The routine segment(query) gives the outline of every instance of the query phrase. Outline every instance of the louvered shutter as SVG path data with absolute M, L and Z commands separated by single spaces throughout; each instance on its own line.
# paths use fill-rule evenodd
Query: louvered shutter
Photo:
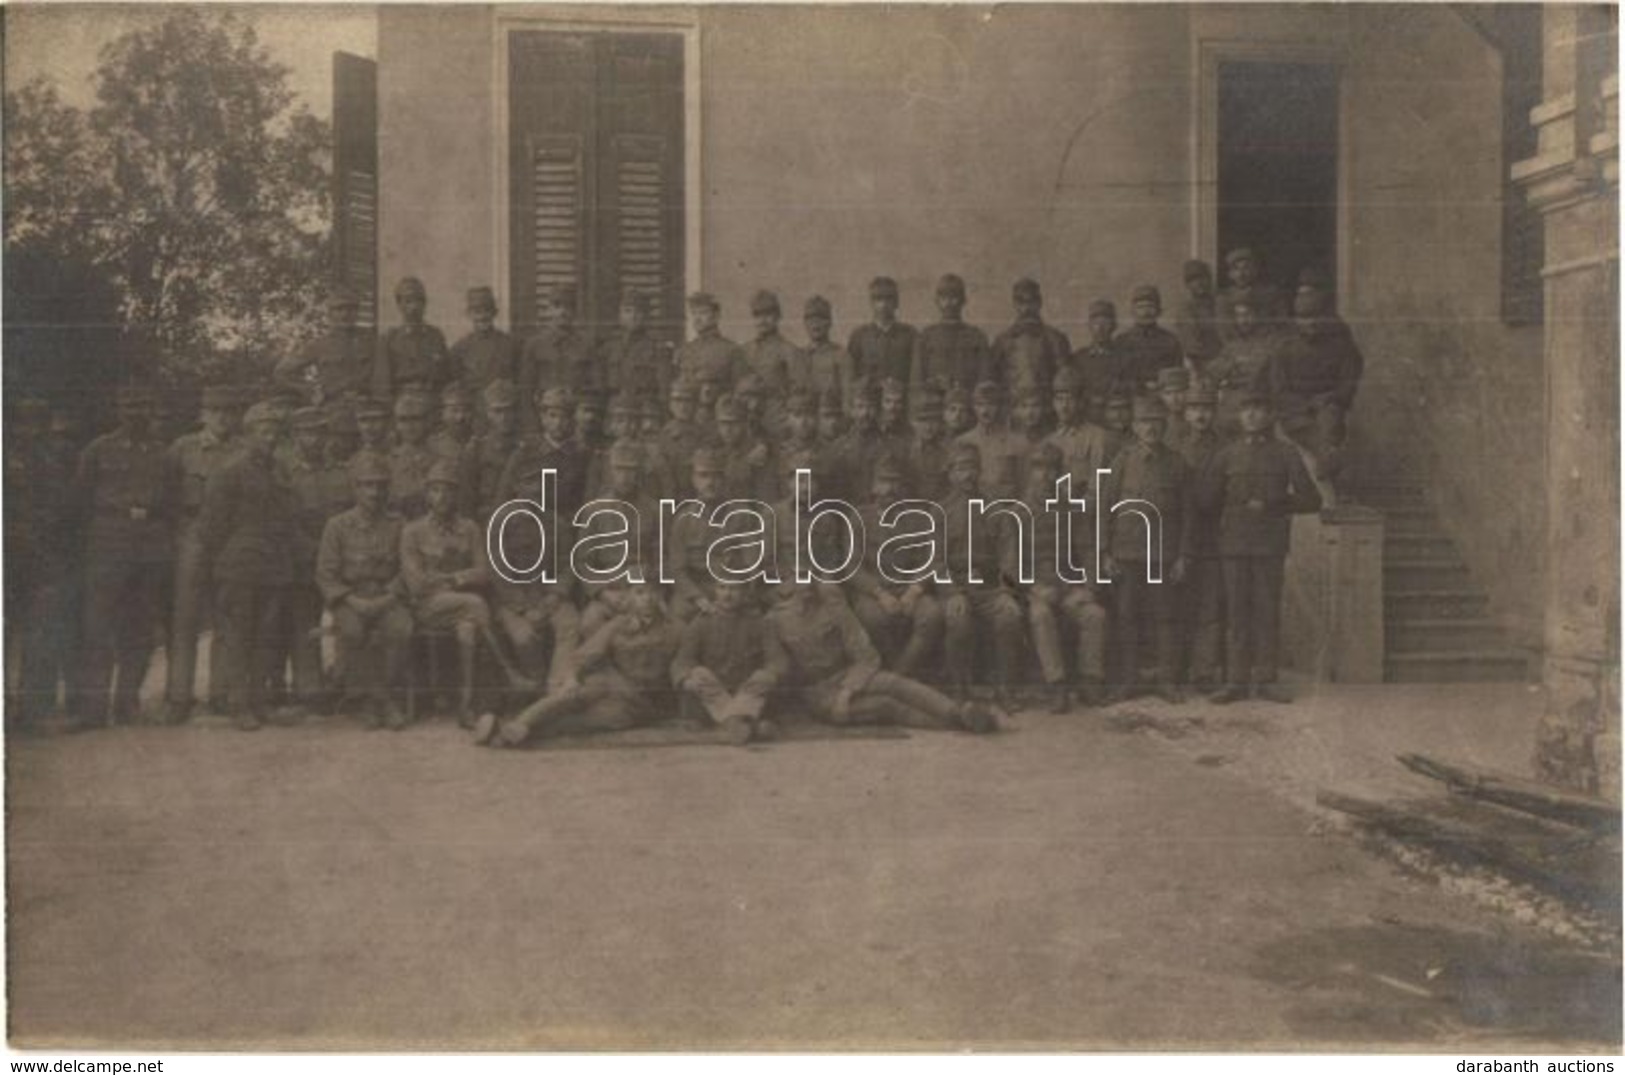
M 370 327 L 377 324 L 377 201 L 378 177 L 376 63 L 370 59 L 338 51 L 333 55 L 333 216 L 334 277 L 355 292 L 360 301 L 359 322 Z
M 528 253 L 534 261 L 524 278 L 531 282 L 533 308 L 539 308 L 553 287 L 564 283 L 580 290 L 585 262 L 585 162 L 581 138 L 573 136 L 537 136 L 531 139 L 529 158 L 531 163 L 529 208 L 532 243 Z

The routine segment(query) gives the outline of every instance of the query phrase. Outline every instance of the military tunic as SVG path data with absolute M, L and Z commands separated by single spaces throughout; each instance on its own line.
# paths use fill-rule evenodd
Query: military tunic
M 322 406 L 336 403 L 347 405 L 372 390 L 378 351 L 378 338 L 369 330 L 359 327 L 330 330 L 297 353 L 284 358 L 277 363 L 273 375 L 276 383 L 299 390 L 307 405 Z
M 870 323 L 859 326 L 850 335 L 848 346 L 852 384 L 872 383 L 877 384 L 891 377 L 906 386 L 911 383 L 913 359 L 918 334 L 912 326 L 897 320 L 885 326 Z
M 705 382 L 715 382 L 730 390 L 750 369 L 743 352 L 738 345 L 712 329 L 688 342 L 676 351 L 675 362 L 677 375 L 695 385 Z
M 986 334 L 980 329 L 959 320 L 938 322 L 927 327 L 918 336 L 913 364 L 914 387 L 931 384 L 943 391 L 960 388 L 970 392 L 978 384 L 994 376 L 991 348 Z
M 1039 320 L 1022 320 L 1013 324 L 994 339 L 990 347 L 991 379 L 1010 390 L 1025 386 L 1036 386 L 1048 391 L 1057 370 L 1067 361 L 1072 352 L 1070 340 L 1064 333 Z
M 513 380 L 516 375 L 521 349 L 518 341 L 507 333 L 493 327 L 488 330 L 475 330 L 460 338 L 450 349 L 453 377 L 463 383 L 477 397 L 492 382 L 499 379 Z
M 197 523 L 202 511 L 207 483 L 235 456 L 239 446 L 235 440 L 219 438 L 205 429 L 181 436 L 169 447 L 168 456 L 178 511 L 167 673 L 166 696 L 170 705 L 184 710 L 193 700 L 199 634 L 208 618 L 213 592 L 207 558 Z M 226 675 L 224 633 L 216 623 L 215 641 L 211 647 L 209 683 L 217 701 L 222 699 Z
M 370 515 L 358 506 L 327 520 L 319 550 L 316 577 L 319 588 L 333 616 L 347 688 L 383 701 L 389 689 L 400 682 L 413 625 L 411 615 L 401 601 L 400 544 L 403 522 L 399 516 L 388 512 Z
M 380 343 L 377 363 L 374 372 L 374 392 L 380 399 L 388 399 L 409 388 L 418 388 L 435 395 L 456 375 L 444 336 L 439 328 L 426 324 L 401 324 L 387 329 Z

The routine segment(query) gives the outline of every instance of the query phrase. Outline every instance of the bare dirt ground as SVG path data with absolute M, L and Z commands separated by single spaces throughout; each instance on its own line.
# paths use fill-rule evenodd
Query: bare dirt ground
M 1618 962 L 1568 945 L 1396 872 L 1231 761 L 1247 751 L 1251 732 L 1212 751 L 1111 725 L 1100 711 L 1057 717 L 1023 714 L 1019 730 L 987 738 L 915 732 L 910 738 L 793 742 L 741 749 L 716 746 L 485 752 L 443 722 L 392 735 L 337 721 L 247 734 L 216 727 L 124 729 L 7 744 L 10 1040 L 17 1046 L 520 1048 L 1100 1048 L 1617 1049 L 1621 1035 Z M 1283 709 L 1234 707 L 1228 720 L 1280 721 Z

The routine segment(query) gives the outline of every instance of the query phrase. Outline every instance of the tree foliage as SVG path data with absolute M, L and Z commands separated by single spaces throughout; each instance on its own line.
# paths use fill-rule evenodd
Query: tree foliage
M 288 82 L 289 69 L 271 59 L 249 23 L 234 13 L 187 6 L 110 42 L 99 55 L 94 105 L 84 111 L 67 104 L 48 82 L 36 81 L 6 94 L 5 235 L 8 251 L 25 246 L 103 271 L 115 292 L 126 333 L 150 342 L 168 379 L 249 378 L 312 331 L 326 263 L 330 154 L 328 127 L 297 102 Z

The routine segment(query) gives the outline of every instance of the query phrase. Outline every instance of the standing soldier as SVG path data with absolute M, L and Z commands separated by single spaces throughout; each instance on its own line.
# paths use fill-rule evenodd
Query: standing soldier
M 1140 689 L 1139 639 L 1147 621 L 1157 648 L 1153 691 L 1169 703 L 1183 702 L 1183 694 L 1177 683 L 1179 656 L 1179 585 L 1184 578 L 1192 486 L 1184 458 L 1164 443 L 1167 411 L 1158 397 L 1144 396 L 1133 401 L 1134 442 L 1116 456 L 1100 504 L 1111 514 L 1105 567 L 1117 600 L 1116 654 L 1119 662 L 1113 689 L 1114 701 L 1133 697 Z M 1147 502 L 1153 510 L 1112 510 L 1122 501 Z
M 388 510 L 389 471 L 384 461 L 365 453 L 358 455 L 351 468 L 356 506 L 327 520 L 318 555 L 316 579 L 332 618 L 338 641 L 339 666 L 344 670 L 346 692 L 366 699 L 369 727 L 403 728 L 407 721 L 395 693 L 401 682 L 413 628 L 412 618 L 402 599 L 399 557 L 402 519 Z
M 910 384 L 913 354 L 918 334 L 912 326 L 897 320 L 899 301 L 898 286 L 893 278 L 882 276 L 870 281 L 869 292 L 873 320 L 854 330 L 849 339 L 848 350 L 852 382 L 877 384 L 890 377 L 905 385 Z
M 540 417 L 540 429 L 536 435 L 523 439 L 512 456 L 500 481 L 499 504 L 508 498 L 514 485 L 514 463 L 528 455 L 539 455 L 545 467 L 555 470 L 557 504 L 550 506 L 560 513 L 559 518 L 569 520 L 590 493 L 586 488 L 587 459 L 572 434 L 573 394 L 566 389 L 552 388 L 539 392 L 536 409 Z
M 450 353 L 454 376 L 470 392 L 478 396 L 491 383 L 500 379 L 512 380 L 516 375 L 520 348 L 513 336 L 496 328 L 495 324 L 498 308 L 492 289 L 486 285 L 468 288 L 466 299 L 466 313 L 472 324 L 472 330 L 452 345 Z
M 223 469 L 240 447 L 236 434 L 240 418 L 237 393 L 223 386 L 209 386 L 202 392 L 201 429 L 181 436 L 169 447 L 167 458 L 177 515 L 170 637 L 167 656 L 166 721 L 175 724 L 189 719 L 193 703 L 199 634 L 209 614 L 214 589 L 209 578 L 208 558 L 199 525 L 208 482 Z M 216 622 L 210 657 L 209 679 L 211 698 L 217 703 L 225 699 L 226 672 L 223 624 Z
M 743 347 L 743 351 L 747 365 L 760 381 L 768 395 L 781 399 L 789 386 L 789 370 L 803 362 L 799 350 L 780 334 L 779 327 L 782 314 L 778 296 L 771 291 L 759 290 L 752 296 L 750 309 L 755 325 L 755 338 Z
M 655 468 L 654 480 L 667 495 L 678 498 L 687 491 L 689 470 L 693 453 L 702 444 L 703 432 L 695 420 L 697 389 L 693 383 L 680 377 L 670 388 L 668 405 L 671 418 L 663 427 L 658 437 L 655 456 L 650 461 Z
M 978 653 L 986 649 L 989 638 L 994 658 L 994 685 L 1001 705 L 1007 697 L 1021 643 L 1021 613 L 1014 598 L 1001 582 L 1001 558 L 996 537 L 983 512 L 971 510 L 970 501 L 981 498 L 981 454 L 975 443 L 955 443 L 949 459 L 950 492 L 943 503 L 945 518 L 944 548 L 950 580 L 944 602 L 947 663 L 958 695 L 967 696 Z
M 1285 557 L 1289 551 L 1291 514 L 1313 513 L 1321 508 L 1321 497 L 1296 448 L 1273 437 L 1271 404 L 1267 394 L 1255 391 L 1242 398 L 1240 409 L 1242 435 L 1219 450 L 1213 458 L 1204 494 L 1219 513 L 1219 548 L 1225 580 L 1227 685 L 1211 697 L 1216 704 L 1227 704 L 1252 695 L 1273 702 L 1289 702 L 1291 696 L 1277 686 L 1279 620 Z
M 730 498 L 745 498 L 771 502 L 779 495 L 777 462 L 770 445 L 754 436 L 749 428 L 744 411 L 733 395 L 720 398 L 716 408 L 717 449 L 725 465 L 724 492 Z
M 393 447 L 391 440 L 391 408 L 381 401 L 368 398 L 359 401 L 355 408 L 358 438 L 360 442 L 355 454 L 368 454 L 380 460 L 387 466 Z
M 1133 396 L 1125 390 L 1116 388 L 1103 401 L 1101 427 L 1105 435 L 1106 459 L 1111 461 L 1134 441 L 1131 426 Z
M 962 278 L 954 274 L 946 274 L 939 279 L 934 293 L 940 320 L 919 333 L 913 365 L 913 391 L 926 384 L 934 384 L 941 390 L 962 388 L 968 391 L 991 375 L 991 351 L 985 332 L 963 321 L 963 310 L 967 300 L 966 287 Z
M 671 681 L 684 696 L 695 701 L 711 723 L 725 730 L 734 743 L 745 743 L 753 738 L 772 739 L 776 733 L 772 722 L 761 719 L 764 706 L 784 671 L 784 651 L 768 641 L 764 616 L 748 596 L 745 584 L 715 583 L 708 607 L 684 626 L 678 650 L 671 667 Z
M 568 389 L 576 391 L 586 387 L 602 387 L 601 370 L 595 361 L 590 341 L 575 326 L 577 291 L 572 285 L 558 284 L 550 290 L 540 310 L 543 322 L 540 332 L 525 343 L 519 365 L 518 384 L 521 399 L 530 402 L 549 389 Z M 527 433 L 537 428 L 537 415 L 528 411 L 521 415 L 521 429 Z
M 241 730 L 256 731 L 265 719 L 267 692 L 282 681 L 286 600 L 293 581 L 293 559 L 296 537 L 294 496 L 278 474 L 274 456 L 284 425 L 274 409 L 262 401 L 245 414 L 243 446 L 210 483 L 199 527 L 218 588 L 218 607 L 230 645 L 227 677 L 229 706 Z
M 1233 301 L 1229 312 L 1232 318 L 1219 358 L 1209 368 L 1212 383 L 1220 390 L 1216 424 L 1226 437 L 1236 436 L 1240 430 L 1240 403 L 1243 398 L 1257 392 L 1270 392 L 1276 354 L 1283 348 L 1284 335 L 1276 324 L 1261 321 L 1251 299 L 1241 298 Z
M 1352 406 L 1363 372 L 1363 357 L 1347 325 L 1331 309 L 1330 295 L 1318 278 L 1308 273 L 1295 298 L 1293 331 L 1286 333 L 1281 347 L 1274 357 L 1269 378 L 1283 433 L 1311 455 L 1316 478 L 1331 482 L 1342 472 L 1347 413 Z
M 1187 260 L 1184 264 L 1182 277 L 1187 293 L 1176 311 L 1175 328 L 1192 375 L 1198 375 L 1217 356 L 1222 345 L 1212 269 L 1205 261 Z
M 447 385 L 440 395 L 440 426 L 428 439 L 428 448 L 436 457 L 461 461 L 470 443 L 474 428 L 473 400 L 467 385 L 459 381 Z
M 1204 494 L 1209 478 L 1209 468 L 1224 442 L 1215 427 L 1217 393 L 1212 386 L 1200 382 L 1187 393 L 1185 404 L 1185 439 L 1176 446 L 1185 460 L 1193 483 L 1192 520 L 1189 534 L 1183 607 L 1183 645 L 1187 654 L 1188 682 L 1199 691 L 1216 690 L 1223 676 L 1224 614 L 1224 580 L 1218 542 L 1219 516 Z
M 790 367 L 790 380 L 793 385 L 809 389 L 817 396 L 832 391 L 838 399 L 844 397 L 848 388 L 846 371 L 848 356 L 831 338 L 832 310 L 827 299 L 815 294 L 804 303 L 804 325 L 809 342 L 801 352 L 799 359 Z
M 1155 286 L 1147 284 L 1134 288 L 1131 301 L 1133 324 L 1114 338 L 1113 344 L 1121 373 L 1130 383 L 1126 386 L 1132 394 L 1153 389 L 1162 370 L 1183 365 L 1184 357 L 1178 338 L 1158 324 L 1161 312 L 1160 292 Z
M 1003 418 L 1003 392 L 998 382 L 986 381 L 976 387 L 973 397 L 973 406 L 976 422 L 974 428 L 956 438 L 955 444 L 974 446 L 978 453 L 978 489 L 991 500 L 1014 495 L 1021 479 L 1012 466 L 1019 452 Z
M 1164 442 L 1178 450 L 1186 435 L 1184 415 L 1186 397 L 1190 387 L 1190 373 L 1183 365 L 1160 370 L 1155 381 L 1155 392 L 1162 402 L 1167 412 L 1167 421 Z
M 673 349 L 669 343 L 656 340 L 647 329 L 651 300 L 646 293 L 629 288 L 623 292 L 618 308 L 619 330 L 600 344 L 599 359 L 606 386 L 611 393 L 630 402 L 651 398 L 662 401 L 666 398 L 673 372 Z
M 278 384 L 298 390 L 306 404 L 349 406 L 368 392 L 373 380 L 378 341 L 372 332 L 357 325 L 359 303 L 356 294 L 341 286 L 330 293 L 327 300 L 327 328 L 325 333 L 296 354 L 285 357 L 277 363 L 273 376 Z
M 424 321 L 427 305 L 426 291 L 421 281 L 414 277 L 405 277 L 397 284 L 394 297 L 403 322 L 386 330 L 380 343 L 377 363 L 374 372 L 374 392 L 384 400 L 413 389 L 435 395 L 455 374 L 444 336 L 439 328 Z
M 80 521 L 76 511 L 74 479 L 77 453 L 71 440 L 58 428 L 64 414 L 60 407 L 47 415 L 51 430 L 28 428 L 6 450 L 7 481 L 6 524 L 23 548 L 8 547 L 6 566 L 10 576 L 6 597 L 18 597 L 8 628 L 17 630 L 22 650 L 18 684 L 17 726 L 30 729 L 55 713 L 59 682 L 71 692 L 77 671 L 74 649 L 77 637 Z
M 830 491 L 846 500 L 860 499 L 872 482 L 871 468 L 887 444 L 878 427 L 878 384 L 860 379 L 855 384 L 850 403 L 851 427 L 834 443 L 831 455 L 834 466 L 835 487 Z
M 425 485 L 428 470 L 435 457 L 428 444 L 431 403 L 428 396 L 416 391 L 410 391 L 401 395 L 395 405 L 395 429 L 398 441 L 390 453 L 389 460 L 392 509 L 407 519 L 419 518 L 426 510 Z
M 785 437 L 778 443 L 776 455 L 783 460 L 793 455 L 808 455 L 815 460 L 814 469 L 827 479 L 826 469 L 830 466 L 828 448 L 820 442 L 817 433 L 817 400 L 812 392 L 804 388 L 795 388 L 788 395 L 785 412 Z
M 508 499 L 509 491 L 502 487 L 503 473 L 519 444 L 517 407 L 518 395 L 513 383 L 505 379 L 498 379 L 487 385 L 484 391 L 484 430 L 473 439 L 467 454 L 471 476 L 467 498 L 474 506 L 476 519 L 483 524 L 498 507 Z
M 889 667 L 901 675 L 919 677 L 930 662 L 938 658 L 944 632 L 944 611 L 928 581 L 903 585 L 889 580 L 878 570 L 878 559 L 866 554 L 849 585 L 852 609 Z M 875 463 L 871 495 L 858 510 L 867 535 L 885 534 L 880 523 L 881 512 L 904 496 L 904 468 L 888 454 Z
M 1052 403 L 1058 426 L 1047 440 L 1060 450 L 1063 470 L 1071 475 L 1071 491 L 1074 498 L 1084 498 L 1093 495 L 1098 471 L 1109 466 L 1115 454 L 1102 427 L 1087 419 L 1083 383 L 1075 369 L 1067 368 L 1058 372 L 1053 384 Z
M 284 470 L 284 478 L 291 492 L 295 507 L 292 542 L 292 581 L 287 594 L 288 645 L 294 698 L 300 706 L 318 707 L 323 697 L 320 634 L 323 602 L 315 583 L 317 556 L 326 520 L 346 510 L 353 501 L 346 465 L 333 460 L 326 451 L 331 419 L 318 408 L 305 408 L 295 412 L 291 422 L 295 454 Z
M 1071 365 L 1080 378 L 1081 388 L 1087 395 L 1083 416 L 1090 422 L 1102 425 L 1104 401 L 1115 392 L 1132 392 L 1131 378 L 1125 376 L 1115 343 L 1117 324 L 1115 305 L 1107 299 L 1096 299 L 1089 304 L 1087 318 L 1089 341 L 1071 356 Z
M 1221 335 L 1228 335 L 1228 330 L 1234 327 L 1230 316 L 1237 302 L 1247 302 L 1262 323 L 1272 330 L 1280 326 L 1289 315 L 1289 304 L 1286 296 L 1278 287 L 1262 278 L 1258 257 L 1251 248 L 1241 247 L 1232 250 L 1224 257 L 1229 285 L 1220 291 L 1218 306 L 1221 319 Z
M 720 303 L 708 292 L 695 292 L 688 297 L 687 306 L 693 338 L 677 351 L 675 361 L 677 377 L 686 379 L 696 386 L 705 383 L 713 383 L 728 388 L 749 369 L 739 345 L 721 335 L 718 325 L 721 311 Z
M 116 667 L 117 681 L 112 700 L 112 720 L 120 724 L 136 718 L 138 693 L 151 656 L 172 549 L 170 522 L 173 488 L 164 447 L 152 434 L 153 396 L 148 388 L 125 385 L 117 394 L 117 429 L 92 441 L 80 456 L 76 484 L 87 517 L 83 643 L 83 696 L 74 715 L 83 726 L 99 725 L 106 721 L 109 689 Z
M 910 495 L 938 502 L 946 495 L 948 488 L 946 463 L 951 442 L 946 430 L 942 395 L 934 388 L 927 385 L 916 390 L 911 406 L 911 438 L 904 453 L 906 477 Z
M 1025 384 L 1037 385 L 1048 393 L 1055 372 L 1067 362 L 1072 352 L 1070 340 L 1064 333 L 1046 324 L 1041 317 L 1042 297 L 1039 282 L 1025 277 L 1014 283 L 1011 296 L 1015 313 L 1014 323 L 994 339 L 991 346 L 991 379 L 1009 391 Z

